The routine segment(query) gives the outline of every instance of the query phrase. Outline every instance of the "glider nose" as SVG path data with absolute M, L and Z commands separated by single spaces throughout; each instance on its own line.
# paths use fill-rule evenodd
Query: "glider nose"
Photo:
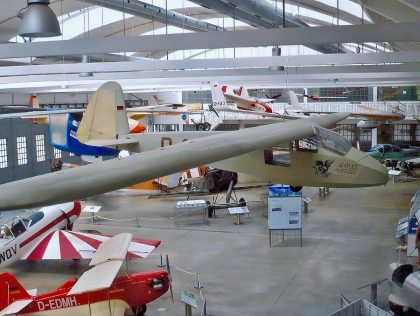
M 368 155 L 366 155 L 359 161 L 365 168 L 364 176 L 370 184 L 374 186 L 379 185 L 384 185 L 389 181 L 388 170 L 380 163 L 375 159 L 371 157 Z

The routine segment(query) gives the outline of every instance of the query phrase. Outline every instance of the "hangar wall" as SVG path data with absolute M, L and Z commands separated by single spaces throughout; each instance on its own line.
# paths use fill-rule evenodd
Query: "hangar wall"
M 15 119 L 3 119 L 0 125 L 0 183 L 5 183 L 46 173 L 51 171 L 51 166 L 54 158 L 60 159 L 64 162 L 75 163 L 82 163 L 79 157 L 72 156 L 68 153 L 62 152 L 53 148 L 50 143 L 49 125 L 42 125 L 32 124 L 29 120 Z

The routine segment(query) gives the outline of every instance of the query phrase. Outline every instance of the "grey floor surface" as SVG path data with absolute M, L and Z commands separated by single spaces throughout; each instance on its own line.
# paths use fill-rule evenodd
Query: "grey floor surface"
M 301 249 L 297 238 L 287 238 L 283 244 L 280 238 L 275 237 L 276 246 L 269 248 L 267 219 L 263 216 L 267 206 L 258 201 L 267 188 L 255 189 L 238 192 L 238 197 L 244 197 L 249 201 L 250 217 L 244 217 L 244 225 L 234 225 L 235 219 L 224 210 L 218 210 L 216 219 L 210 219 L 210 224 L 182 222 L 175 226 L 173 217 L 173 205 L 182 198 L 148 199 L 146 194 L 118 191 L 91 199 L 87 203 L 103 205 L 100 216 L 115 219 L 111 221 L 101 219 L 92 225 L 90 219 L 80 219 L 75 226 L 76 230 L 96 230 L 110 235 L 128 231 L 135 236 L 163 240 L 153 256 L 141 261 L 130 261 L 129 271 L 142 271 L 157 268 L 160 259 L 159 254 L 168 254 L 172 268 L 174 292 L 177 303 L 172 305 L 169 293 L 149 305 L 148 315 L 184 315 L 184 305 L 179 303 L 180 289 L 194 293 L 200 306 L 202 302 L 199 292 L 193 287 L 197 284 L 196 275 L 187 273 L 199 273 L 203 295 L 207 302 L 207 313 L 213 315 L 326 315 L 339 308 L 341 293 L 352 300 L 370 297 L 369 289 L 356 290 L 361 286 L 386 277 L 388 264 L 399 259 L 399 255 L 395 250 L 395 235 L 396 223 L 399 218 L 408 214 L 408 207 L 411 197 L 420 186 L 418 182 L 390 183 L 383 187 L 352 189 L 332 189 L 327 197 L 321 200 L 315 196 L 318 190 L 305 188 L 305 194 L 313 197 L 308 214 L 304 214 L 303 245 Z M 87 262 L 80 263 L 67 261 L 34 263 L 20 262 L 7 269 L 15 274 L 26 288 L 38 287 L 41 291 L 53 289 L 71 277 L 81 275 L 87 268 Z M 385 305 L 389 287 L 384 283 L 379 288 L 379 304 Z M 193 315 L 200 315 L 201 309 L 193 310 Z M 401 254 L 400 260 L 407 261 L 405 254 Z

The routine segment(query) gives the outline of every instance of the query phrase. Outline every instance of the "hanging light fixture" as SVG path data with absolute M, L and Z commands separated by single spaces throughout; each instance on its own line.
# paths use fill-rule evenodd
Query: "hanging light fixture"
M 59 23 L 56 16 L 52 10 L 49 6 L 50 2 L 49 0 L 27 0 L 28 5 L 25 11 L 20 25 L 19 34 L 20 36 L 25 37 L 37 38 L 38 37 L 52 37 L 57 36 L 61 34 Z

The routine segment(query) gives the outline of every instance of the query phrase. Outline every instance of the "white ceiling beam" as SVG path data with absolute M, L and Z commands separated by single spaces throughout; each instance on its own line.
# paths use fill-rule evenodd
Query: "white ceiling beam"
M 167 50 L 208 49 L 238 47 L 260 47 L 276 45 L 297 45 L 341 43 L 385 42 L 394 41 L 420 41 L 420 22 L 411 23 L 334 26 L 329 26 L 297 28 L 234 31 L 189 33 L 179 34 L 120 37 L 79 39 L 59 41 L 24 43 L 0 44 L 0 58 L 55 56 L 74 54 L 99 53 L 112 53 L 124 51 L 130 52 Z
M 200 70 L 170 71 L 115 72 L 110 75 L 109 73 L 98 73 L 91 77 L 82 78 L 75 74 L 44 75 L 32 76 L 24 76 L 6 77 L 0 78 L 0 85 L 2 88 L 13 87 L 13 84 L 21 83 L 30 85 L 31 82 L 51 82 L 51 85 L 55 85 L 61 82 L 72 82 L 76 83 L 100 80 L 133 80 L 137 82 L 143 82 L 165 84 L 176 84 L 180 81 L 194 78 L 195 83 L 210 82 L 216 80 L 222 82 L 224 77 L 235 77 L 256 82 L 270 78 L 270 80 L 295 80 L 303 83 L 309 80 L 330 80 L 331 84 L 333 80 L 345 80 L 374 79 L 379 82 L 392 79 L 397 81 L 406 78 L 418 78 L 420 81 L 420 65 L 393 65 L 381 66 L 371 65 L 369 66 L 361 65 L 359 66 L 322 67 L 313 67 L 291 68 L 286 71 L 275 71 L 267 69 L 222 69 Z
M 321 66 L 333 65 L 335 66 L 355 64 L 376 64 L 399 63 L 420 63 L 420 54 L 417 52 L 385 52 L 383 53 L 346 54 L 310 55 L 288 56 L 252 57 L 240 58 L 191 59 L 179 60 L 144 60 L 120 62 L 62 64 L 11 66 L 0 67 L 0 77 L 57 74 L 76 74 L 84 72 L 104 73 L 121 72 L 155 71 L 170 70 L 216 69 L 229 68 L 264 68 L 280 66 L 290 67 Z
M 398 23 L 399 22 L 414 22 L 419 20 L 419 12 L 414 10 L 406 5 L 394 0 L 361 0 L 362 5 L 367 8 L 376 13 L 387 18 L 388 19 Z

